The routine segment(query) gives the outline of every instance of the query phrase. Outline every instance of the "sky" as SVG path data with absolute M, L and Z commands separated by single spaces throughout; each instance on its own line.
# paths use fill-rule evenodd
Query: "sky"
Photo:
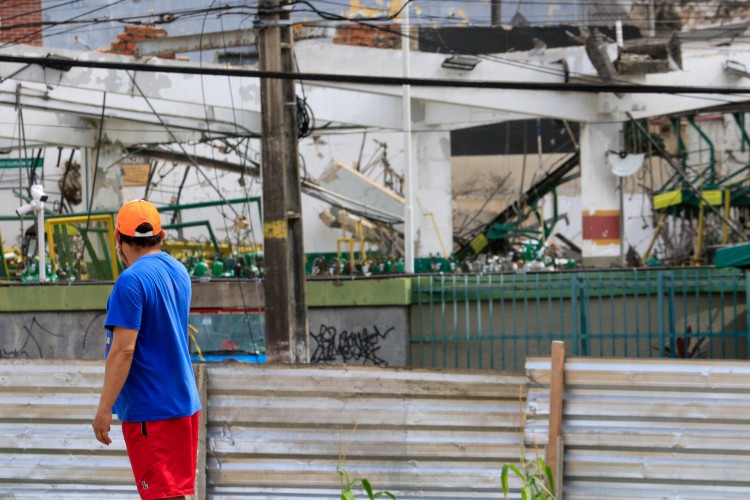
M 43 0 L 44 21 L 61 24 L 44 27 L 44 46 L 84 50 L 104 48 L 121 32 L 124 25 L 136 23 L 158 23 L 172 36 L 241 29 L 255 29 L 259 2 L 244 0 L 216 1 L 196 0 Z M 382 19 L 384 23 L 397 16 L 403 7 L 402 0 L 311 0 L 293 3 L 293 19 L 300 22 L 327 19 L 334 22 L 343 19 Z M 409 3 L 411 23 L 416 25 L 437 26 L 486 26 L 490 25 L 491 5 L 489 0 L 414 0 Z M 551 2 L 536 0 L 502 0 L 502 20 L 507 24 L 519 12 L 531 23 L 539 25 L 580 22 L 581 2 L 588 4 L 596 0 L 558 0 Z M 614 5 L 618 0 L 606 0 L 598 5 Z

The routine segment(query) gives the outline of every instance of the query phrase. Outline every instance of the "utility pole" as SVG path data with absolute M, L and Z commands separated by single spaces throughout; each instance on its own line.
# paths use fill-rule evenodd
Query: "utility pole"
M 308 363 L 309 357 L 305 288 L 304 251 L 301 211 L 301 195 L 298 160 L 295 81 L 263 78 L 261 82 L 262 148 L 262 161 L 264 252 L 265 281 L 266 355 L 268 363 Z M 287 0 L 261 0 L 259 7 L 259 51 L 261 71 L 293 73 L 293 38 Z
M 497 27 L 501 26 L 502 20 L 502 0 L 491 0 L 491 27 Z

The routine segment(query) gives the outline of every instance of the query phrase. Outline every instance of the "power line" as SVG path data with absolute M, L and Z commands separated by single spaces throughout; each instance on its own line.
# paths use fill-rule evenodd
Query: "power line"
M 80 0 L 68 0 L 59 3 L 59 4 L 44 8 L 32 10 L 24 11 L 14 15 L 6 16 L 2 19 L 3 23 L 0 27 L 0 32 L 15 28 L 17 26 L 7 24 L 7 21 L 28 16 L 35 14 L 40 14 L 56 8 L 65 6 L 76 3 Z M 29 0 L 25 2 L 18 2 L 13 6 L 17 8 L 24 5 L 37 5 L 40 3 L 36 0 Z
M 136 81 L 135 77 L 128 71 L 126 73 L 133 85 L 140 94 L 148 106 L 167 132 L 172 138 L 174 143 L 178 144 L 183 153 L 208 183 L 217 193 L 222 201 L 226 201 L 226 199 L 223 195 L 218 187 L 214 185 L 194 158 L 189 154 L 180 141 L 178 141 L 175 135 L 160 115 L 153 106 L 148 98 Z M 230 204 L 228 204 L 229 208 L 237 215 L 238 215 L 236 211 Z
M 567 72 L 562 68 L 558 70 L 550 67 L 545 67 L 511 59 L 501 56 L 475 53 L 474 55 L 481 59 L 548 74 L 568 77 L 572 75 L 589 79 L 593 78 L 591 76 L 575 72 Z M 434 42 L 421 40 L 416 36 L 398 31 L 391 30 L 389 26 L 383 27 L 376 24 L 371 24 L 360 19 L 355 19 L 350 22 L 369 28 L 387 32 L 407 39 L 411 41 L 416 40 L 437 47 L 444 48 L 452 53 L 458 52 L 465 53 L 467 51 L 456 51 L 455 48 L 448 46 L 442 38 L 439 44 Z M 348 18 L 338 15 L 323 12 L 305 0 L 299 0 L 303 3 L 315 11 L 322 19 L 329 19 L 348 20 Z M 614 85 L 632 85 L 631 83 L 623 80 L 616 79 L 605 82 L 605 84 Z M 731 101 L 705 97 L 695 97 L 700 99 L 713 100 L 717 102 L 727 103 Z M 395 16 L 386 16 L 385 19 L 394 18 Z
M 503 81 L 439 79 L 371 76 L 367 75 L 309 73 L 296 73 L 256 70 L 252 69 L 200 68 L 176 65 L 163 65 L 110 61 L 94 61 L 71 59 L 52 58 L 37 56 L 20 56 L 0 54 L 0 62 L 27 64 L 33 64 L 60 70 L 66 70 L 74 67 L 176 74 L 224 76 L 325 82 L 369 85 L 433 87 L 535 91 L 547 91 L 589 93 L 612 93 L 655 94 L 738 95 L 750 98 L 750 88 L 671 85 L 612 84 L 529 82 L 515 82 Z
M 350 18 L 328 12 L 322 11 L 307 1 L 303 0 L 299 2 L 309 7 L 311 11 L 315 13 L 323 19 L 330 19 L 355 24 L 377 30 L 379 30 L 438 48 L 442 48 L 452 53 L 470 53 L 464 50 L 458 50 L 454 47 L 450 47 L 441 37 L 440 44 L 416 35 L 406 35 L 402 32 L 393 30 L 388 26 L 380 26 L 377 21 L 388 20 L 392 20 L 396 15 L 375 17 L 363 19 L 361 18 Z M 563 76 L 566 72 L 562 69 L 557 69 L 513 60 L 506 57 L 495 55 L 473 53 L 471 54 L 483 60 L 489 60 L 495 62 L 545 73 Z M 317 3 L 325 3 L 344 6 L 344 4 L 337 3 L 330 0 L 321 0 Z M 587 76 L 572 71 L 569 75 L 580 76 Z M 338 26 L 337 29 L 346 29 L 346 26 Z M 610 83 L 620 83 L 617 79 Z M 434 30 L 437 34 L 440 27 Z M 435 28 L 432 24 L 430 27 Z
M 596 18 L 585 23 L 592 25 L 612 24 L 618 20 L 628 23 L 637 22 L 631 18 L 632 6 L 630 10 L 615 0 L 606 1 L 590 0 L 557 1 L 535 0 L 521 0 L 509 2 L 504 1 L 503 6 L 522 14 L 527 21 L 542 24 L 546 24 L 552 21 L 557 23 L 568 22 L 579 24 L 583 22 L 580 15 L 581 9 L 588 9 L 592 7 L 605 9 L 602 11 L 592 13 Z M 489 22 L 490 10 L 487 0 L 452 0 L 448 1 L 432 0 L 420 0 L 419 5 L 421 13 L 411 19 L 412 24 L 429 23 L 437 21 L 449 21 L 453 23 L 470 24 L 475 24 L 477 20 Z M 316 0 L 315 4 L 326 4 L 341 8 L 351 12 L 352 8 L 348 2 L 339 2 L 332 0 Z M 381 6 L 370 7 L 363 5 L 360 10 L 375 12 L 383 12 L 388 8 Z M 549 8 L 563 9 L 560 14 L 544 14 L 539 11 L 544 7 L 549 13 Z M 452 11 L 453 15 L 447 14 L 428 14 L 424 12 L 433 10 Z M 712 21 L 723 19 L 732 19 L 736 16 L 724 15 L 711 17 Z M 653 19 L 654 24 L 672 24 L 675 20 L 665 20 Z M 320 10 L 315 7 L 308 9 L 297 9 L 296 12 Z M 462 17 L 456 14 L 456 10 L 461 10 L 466 17 Z M 459 8 L 463 5 L 471 8 L 469 12 Z M 477 10 L 481 6 L 481 14 L 477 15 Z M 620 12 L 612 12 L 615 8 L 620 8 Z M 353 23 L 357 18 L 347 18 Z M 365 17 L 359 19 L 367 21 L 372 21 Z M 299 4 L 308 4 L 305 2 L 295 2 Z
M 35 32 L 25 34 L 3 44 L 0 48 L 10 45 L 14 45 L 35 37 L 54 28 L 63 27 L 72 27 L 61 32 L 45 33 L 46 37 L 56 36 L 96 25 L 128 24 L 168 24 L 183 19 L 187 19 L 216 12 L 220 15 L 229 13 L 234 10 L 243 9 L 242 15 L 257 12 L 257 7 L 248 7 L 245 3 L 234 5 L 226 3 L 221 6 L 209 9 L 204 8 L 175 11 L 149 12 L 145 14 L 119 17 L 115 18 L 109 17 L 85 18 L 94 13 L 112 7 L 124 2 L 126 0 L 116 0 L 115 2 L 95 8 L 61 21 L 50 20 L 9 24 L 5 22 L 8 18 L 3 19 L 3 24 L 0 28 L 0 32 L 16 29 L 39 27 L 43 27 Z M 35 13 L 44 12 L 79 1 L 75 0 L 26 13 L 16 14 L 13 18 L 21 17 Z
M 10 45 L 14 45 L 18 43 L 23 40 L 32 39 L 43 32 L 47 27 L 38 30 L 34 32 L 18 37 L 10 42 L 3 43 L 0 48 L 4 48 Z M 110 4 L 90 10 L 78 16 L 74 16 L 67 21 L 73 21 L 85 15 L 105 9 L 124 2 L 126 0 L 116 0 Z

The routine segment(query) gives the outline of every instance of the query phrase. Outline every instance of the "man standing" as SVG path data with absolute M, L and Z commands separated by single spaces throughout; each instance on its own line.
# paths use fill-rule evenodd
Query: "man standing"
M 113 410 L 122 422 L 122 430 L 139 494 L 145 500 L 180 498 L 194 493 L 200 403 L 189 354 L 188 337 L 188 320 L 191 292 L 191 282 L 185 267 L 177 260 L 162 252 L 160 246 L 165 236 L 158 211 L 148 201 L 136 200 L 124 204 L 118 213 L 115 234 L 118 256 L 128 266 L 115 283 L 107 304 L 104 383 L 97 412 L 92 425 L 97 440 L 106 445 L 112 443 L 109 434 Z

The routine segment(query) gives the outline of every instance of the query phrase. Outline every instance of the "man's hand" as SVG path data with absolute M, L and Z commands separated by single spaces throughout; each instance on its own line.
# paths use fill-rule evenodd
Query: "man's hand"
M 100 442 L 106 445 L 110 445 L 112 441 L 109 436 L 110 427 L 112 419 L 112 415 L 111 410 L 104 410 L 99 408 L 92 424 L 96 439 Z

